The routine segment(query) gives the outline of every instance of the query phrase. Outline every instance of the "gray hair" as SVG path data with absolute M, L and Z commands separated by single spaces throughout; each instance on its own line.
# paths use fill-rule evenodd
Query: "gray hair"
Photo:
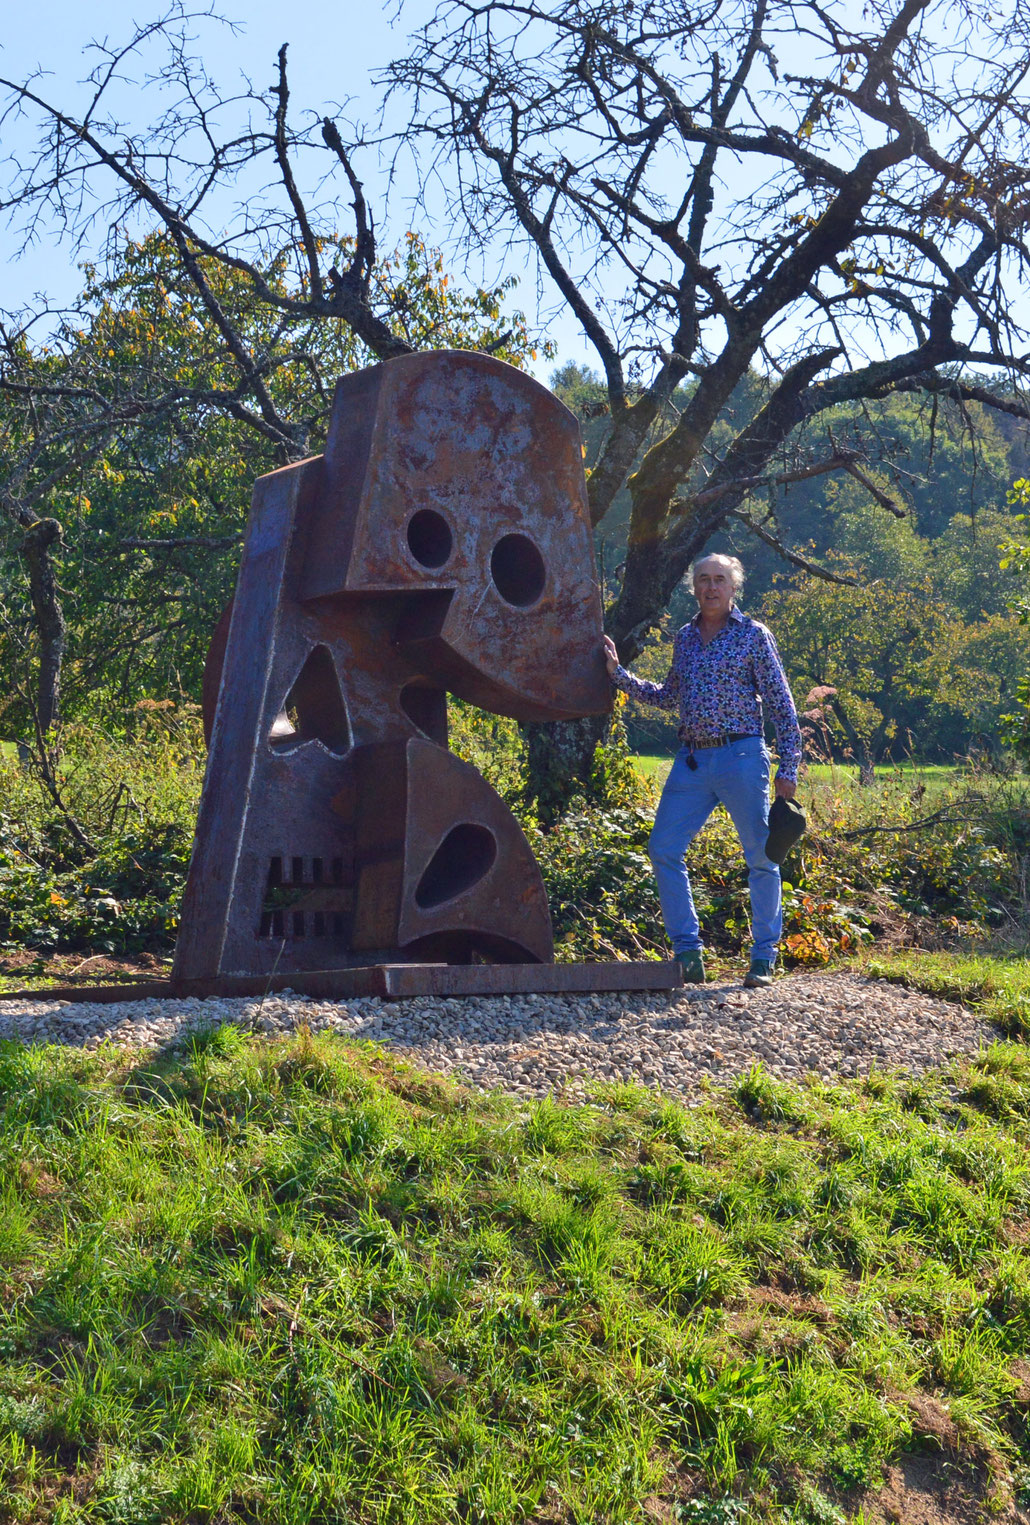
M 741 561 L 736 557 L 718 553 L 710 553 L 699 558 L 689 566 L 687 573 L 691 588 L 694 589 L 696 576 L 699 569 L 709 561 L 718 561 L 725 564 L 730 574 L 735 598 L 739 596 L 743 588 L 745 580 L 745 572 Z

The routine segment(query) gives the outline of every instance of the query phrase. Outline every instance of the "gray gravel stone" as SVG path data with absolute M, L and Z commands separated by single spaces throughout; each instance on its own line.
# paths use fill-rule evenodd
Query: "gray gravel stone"
M 850 972 L 826 974 L 800 973 L 780 978 L 768 989 L 752 992 L 722 984 L 664 993 L 476 998 L 421 998 L 389 1005 L 372 998 L 335 1003 L 309 999 L 288 991 L 267 997 L 151 1000 L 112 1005 L 0 1001 L 0 1037 L 31 1043 L 56 1042 L 93 1049 L 104 1043 L 147 1048 L 181 1043 L 197 1028 L 229 1022 L 272 1038 L 303 1025 L 381 1044 L 433 1071 L 458 1074 L 473 1086 L 539 1096 L 561 1090 L 579 1094 L 590 1080 L 629 1079 L 671 1094 L 695 1098 L 706 1081 L 728 1082 L 760 1060 L 772 1073 L 791 1079 L 808 1072 L 830 1077 L 863 1075 L 873 1068 L 901 1068 L 918 1073 L 996 1041 L 999 1032 L 962 1007 Z

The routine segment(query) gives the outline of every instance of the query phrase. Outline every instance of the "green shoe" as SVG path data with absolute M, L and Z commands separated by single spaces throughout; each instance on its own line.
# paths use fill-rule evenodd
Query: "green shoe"
M 772 960 L 752 959 L 749 970 L 743 981 L 744 988 L 750 989 L 770 987 L 773 982 L 773 964 Z
M 704 984 L 706 979 L 702 950 L 692 950 L 676 956 L 682 970 L 684 982 L 690 984 Z

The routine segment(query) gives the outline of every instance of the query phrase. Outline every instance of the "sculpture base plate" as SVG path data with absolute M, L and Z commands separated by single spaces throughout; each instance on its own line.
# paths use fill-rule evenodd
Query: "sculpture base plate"
M 448 965 L 444 964 L 380 964 L 329 970 L 298 971 L 270 976 L 226 975 L 190 980 L 154 980 L 116 985 L 61 987 L 0 993 L 0 1001 L 57 1001 L 102 1004 L 164 998 L 258 997 L 285 991 L 331 1001 L 375 996 L 388 1001 L 431 995 L 445 997 L 482 995 L 587 993 L 676 989 L 683 984 L 681 967 L 677 961 L 647 962 L 612 962 L 605 963 Z

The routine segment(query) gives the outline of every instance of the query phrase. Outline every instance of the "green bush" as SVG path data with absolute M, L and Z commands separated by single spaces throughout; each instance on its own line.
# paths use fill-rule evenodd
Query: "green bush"
M 173 942 L 205 761 L 195 708 L 148 701 L 131 712 L 117 735 L 81 726 L 69 729 L 53 762 L 53 782 L 65 808 L 62 812 L 34 766 L 19 765 L 12 746 L 0 753 L 0 944 L 41 951 L 86 949 L 113 954 L 166 951 Z M 902 773 L 861 790 L 841 773 L 802 786 L 811 830 L 784 865 L 784 957 L 790 963 L 817 966 L 887 931 L 915 941 L 1025 923 L 1024 891 L 1030 843 L 1030 809 L 1026 782 L 974 775 L 924 781 Z M 647 845 L 656 799 L 654 788 L 638 771 L 618 723 L 583 792 L 554 825 L 545 829 L 527 795 L 523 745 L 516 723 L 455 702 L 451 708 L 451 743 L 457 753 L 475 765 L 517 812 L 540 864 L 551 905 L 558 959 L 659 959 L 668 953 Z M 747 872 L 739 842 L 726 814 L 719 809 L 691 847 L 688 860 L 705 941 L 711 949 L 736 956 L 750 941 Z
M 802 791 L 810 831 L 784 864 L 784 959 L 791 964 L 819 966 L 885 934 L 911 941 L 973 935 L 1026 923 L 1024 896 L 1030 838 L 1030 803 L 1026 781 L 958 774 L 936 784 L 932 799 L 918 776 L 897 775 L 870 790 L 847 787 L 843 780 L 805 784 Z M 658 899 L 646 850 L 654 803 L 631 795 L 622 805 L 595 806 L 580 800 L 551 831 L 530 833 L 549 893 L 559 958 L 571 960 L 603 957 L 648 958 L 667 956 Z M 738 955 L 750 942 L 747 871 L 739 841 L 725 812 L 719 809 L 691 846 L 687 860 L 705 944 L 715 951 Z
M 50 756 L 51 788 L 46 787 L 38 759 L 22 765 L 9 747 L 0 756 L 0 944 L 43 951 L 87 949 L 112 955 L 167 950 L 174 941 L 204 763 L 200 724 L 194 707 L 147 701 L 130 713 L 120 734 L 111 736 L 87 726 L 70 727 Z

